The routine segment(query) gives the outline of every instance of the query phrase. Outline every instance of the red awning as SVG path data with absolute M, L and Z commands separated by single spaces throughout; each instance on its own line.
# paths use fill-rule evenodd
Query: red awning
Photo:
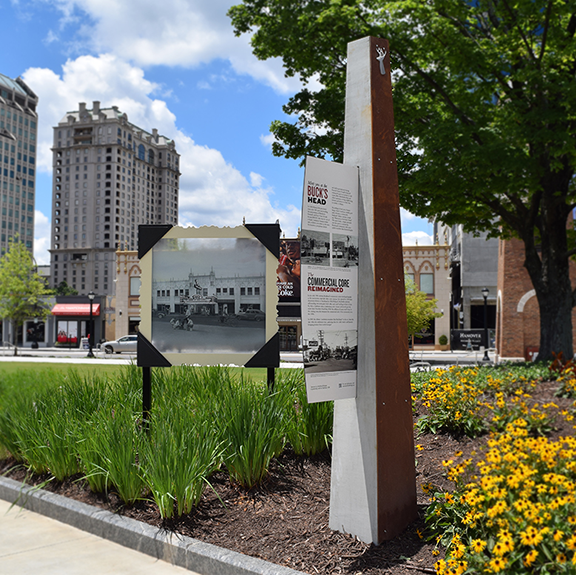
M 56 304 L 51 311 L 53 315 L 76 316 L 90 316 L 90 304 L 86 303 L 82 304 Z M 99 315 L 100 311 L 100 304 L 94 303 L 92 306 L 92 315 L 95 316 Z

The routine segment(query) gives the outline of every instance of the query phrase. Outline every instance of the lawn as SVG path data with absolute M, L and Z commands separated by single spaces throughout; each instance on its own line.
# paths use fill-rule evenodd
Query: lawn
M 99 362 L 95 364 L 42 363 L 38 362 L 0 362 L 0 408 L 3 396 L 17 390 L 28 389 L 31 393 L 35 390 L 53 386 L 58 386 L 72 374 L 76 374 L 81 378 L 89 378 L 97 374 L 101 377 L 105 377 L 113 379 L 119 376 L 126 367 L 121 365 L 112 365 Z M 260 368 L 231 368 L 233 372 L 242 373 L 255 381 L 265 381 L 267 377 L 267 370 Z M 174 368 L 161 368 L 169 371 Z

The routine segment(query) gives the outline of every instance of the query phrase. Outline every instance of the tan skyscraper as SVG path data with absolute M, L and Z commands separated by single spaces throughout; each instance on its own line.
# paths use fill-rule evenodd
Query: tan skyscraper
M 14 80 L 0 73 L 0 194 L 1 206 L 0 253 L 4 253 L 8 246 L 8 241 L 17 237 L 33 253 L 36 161 L 37 119 L 36 108 L 38 104 L 38 98 L 20 77 Z
M 90 111 L 83 102 L 79 104 L 79 110 L 67 113 L 54 129 L 53 164 L 53 191 L 51 255 L 52 285 L 65 281 L 83 295 L 92 290 L 98 294 L 109 295 L 114 293 L 115 265 L 115 249 L 137 249 L 138 224 L 178 224 L 179 157 L 173 141 L 159 134 L 156 128 L 149 132 L 129 122 L 127 115 L 114 106 L 100 109 L 100 102 L 94 101 Z

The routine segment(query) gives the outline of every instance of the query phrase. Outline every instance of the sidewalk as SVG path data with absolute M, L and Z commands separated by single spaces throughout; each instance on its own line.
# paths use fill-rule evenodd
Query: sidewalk
M 87 573 L 102 575 L 114 574 L 131 575 L 195 575 L 191 571 L 154 558 L 85 532 L 73 527 L 16 506 L 10 508 L 10 503 L 0 500 L 0 571 L 5 574 L 22 575 L 83 575 Z
M 305 575 L 300 572 L 256 558 L 180 535 L 49 492 L 28 487 L 0 475 L 0 574 L 7 575 L 153 575 Z
M 28 348 L 19 348 L 17 356 L 14 356 L 12 350 L 0 347 L 0 362 L 27 362 L 50 363 L 70 363 L 99 365 L 108 364 L 127 365 L 131 363 L 136 363 L 136 354 L 125 353 L 119 354 L 107 354 L 102 351 L 95 349 L 94 352 L 95 358 L 87 358 L 87 351 L 78 349 L 70 350 L 65 350 L 57 348 L 42 348 L 35 350 Z M 302 354 L 297 352 L 280 352 L 281 367 L 294 368 L 303 367 L 302 360 Z

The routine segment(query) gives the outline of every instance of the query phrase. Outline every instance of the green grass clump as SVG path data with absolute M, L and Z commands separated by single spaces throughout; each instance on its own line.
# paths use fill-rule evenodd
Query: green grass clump
M 333 401 L 313 403 L 309 404 L 306 397 L 306 390 L 303 371 L 295 369 L 283 369 L 278 375 L 275 388 L 282 399 L 287 415 L 287 439 L 296 454 L 310 456 L 317 454 L 325 450 L 331 444 L 333 423 Z
M 182 367 L 152 370 L 152 408 L 148 423 L 142 421 L 142 373 L 132 364 L 110 373 L 96 371 L 56 370 L 24 372 L 24 382 L 17 390 L 13 375 L 0 375 L 0 455 L 13 457 L 35 473 L 50 474 L 58 481 L 80 473 L 94 492 L 116 493 L 127 506 L 139 499 L 149 497 L 156 501 L 163 519 L 189 513 L 198 503 L 213 473 L 220 468 L 226 469 L 232 481 L 248 489 L 260 484 L 266 476 L 272 459 L 280 455 L 289 441 L 297 454 L 313 454 L 324 450 L 331 436 L 332 403 L 308 405 L 305 399 L 305 388 L 302 370 L 279 370 L 276 390 L 270 394 L 264 376 L 266 370 L 257 370 L 255 382 L 246 370 L 223 367 L 194 368 Z
M 172 518 L 175 511 L 178 516 L 189 513 L 199 502 L 211 474 L 220 466 L 222 461 L 223 445 L 218 433 L 214 429 L 214 421 L 206 419 L 206 414 L 181 409 L 174 412 L 168 420 L 154 415 L 150 423 L 150 437 L 143 441 L 141 447 L 141 466 L 142 476 L 160 511 L 162 518 Z
M 226 399 L 219 402 L 216 417 L 221 430 L 224 443 L 224 460 L 231 479 L 247 489 L 261 483 L 267 474 L 271 459 L 281 453 L 285 445 L 286 427 L 286 416 L 278 394 L 269 394 L 266 385 L 245 381 L 241 377 L 238 382 L 230 382 L 219 391 Z

